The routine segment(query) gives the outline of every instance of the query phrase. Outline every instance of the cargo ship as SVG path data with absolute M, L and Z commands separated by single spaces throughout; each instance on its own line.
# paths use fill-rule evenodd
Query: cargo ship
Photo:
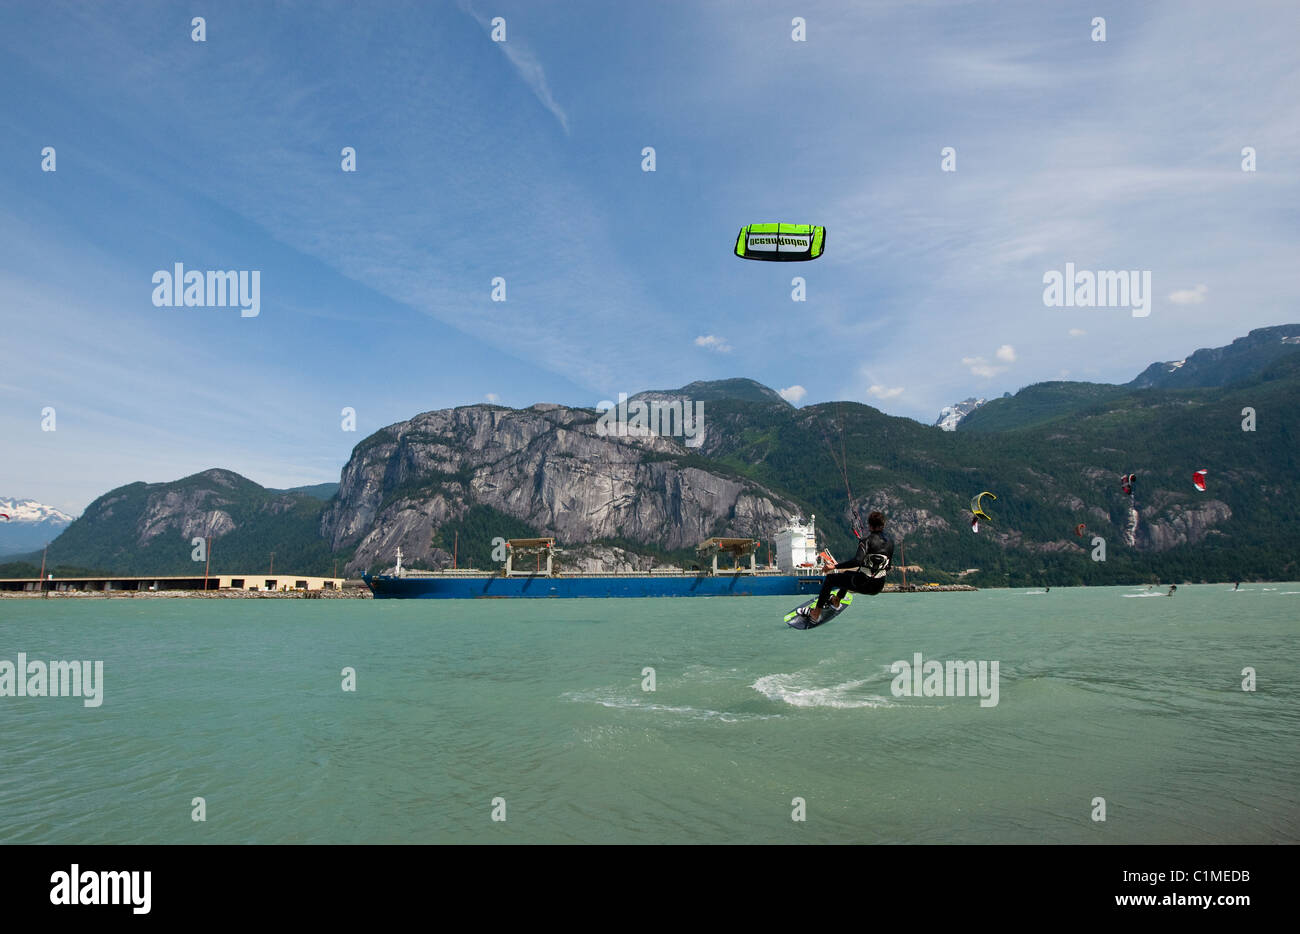
M 362 576 L 375 598 L 565 598 L 745 596 L 785 596 L 814 595 L 820 588 L 828 554 L 816 551 L 814 515 L 807 524 L 797 520 L 776 536 L 776 566 L 760 568 L 755 564 L 759 540 L 711 537 L 696 548 L 699 559 L 696 569 L 656 568 L 640 572 L 596 572 L 564 573 L 556 568 L 557 549 L 553 538 L 513 539 L 505 543 L 506 558 L 502 567 L 495 571 L 466 569 L 431 571 L 403 568 L 401 550 L 397 552 L 397 565 L 388 573 Z M 719 556 L 730 555 L 733 567 L 719 569 Z

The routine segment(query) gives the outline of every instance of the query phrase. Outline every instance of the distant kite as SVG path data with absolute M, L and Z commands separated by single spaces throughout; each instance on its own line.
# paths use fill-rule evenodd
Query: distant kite
M 4 518 L 5 520 L 9 520 L 10 518 L 9 514 L 0 513 L 0 518 Z
M 822 255 L 825 243 L 825 227 L 802 224 L 759 223 L 741 227 L 734 249 L 735 255 L 744 259 L 767 261 L 792 262 L 814 260 Z
M 1206 492 L 1206 484 L 1205 480 L 1207 473 L 1206 469 L 1201 469 L 1194 472 L 1192 479 L 1193 484 L 1198 491 L 1202 492 Z
M 983 519 L 991 522 L 993 518 L 983 511 L 981 503 L 982 498 L 988 497 L 996 501 L 997 497 L 992 492 L 984 491 L 979 494 L 972 499 L 970 505 L 970 511 L 975 519 Z
M 1075 528 L 1075 533 L 1077 537 L 1082 537 L 1086 529 L 1086 524 L 1082 523 L 1078 523 Z

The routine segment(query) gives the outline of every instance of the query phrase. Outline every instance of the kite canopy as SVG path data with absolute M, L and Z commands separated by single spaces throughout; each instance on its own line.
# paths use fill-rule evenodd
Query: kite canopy
M 822 254 L 825 242 L 825 227 L 804 224 L 759 223 L 742 227 L 737 239 L 734 252 L 739 258 L 766 261 L 807 261 L 819 258 Z
M 1194 471 L 1192 481 L 1196 489 L 1202 492 L 1206 491 L 1206 484 L 1205 479 L 1208 471 L 1204 469 Z
M 983 511 L 981 503 L 982 498 L 988 497 L 996 501 L 998 497 L 990 492 L 986 491 L 979 494 L 971 500 L 970 509 L 972 516 L 976 519 L 983 519 L 991 522 L 993 518 Z
M 1075 532 L 1076 536 L 1081 537 L 1086 530 L 1086 524 L 1080 522 L 1075 528 Z

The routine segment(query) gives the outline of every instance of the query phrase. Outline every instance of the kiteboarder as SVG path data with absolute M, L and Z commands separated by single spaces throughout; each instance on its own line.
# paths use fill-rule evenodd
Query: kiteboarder
M 1166 595 L 1167 596 L 1171 596 L 1175 593 L 1177 589 L 1176 585 L 1172 585 Z
M 882 591 L 891 562 L 894 546 L 892 539 L 884 534 L 885 518 L 881 512 L 873 511 L 868 517 L 869 535 L 865 538 L 859 538 L 857 551 L 854 558 L 836 566 L 840 570 L 826 574 L 816 605 L 810 608 L 800 608 L 801 615 L 805 615 L 814 623 L 819 621 L 822 609 L 828 602 L 837 606 L 848 590 L 874 596 Z

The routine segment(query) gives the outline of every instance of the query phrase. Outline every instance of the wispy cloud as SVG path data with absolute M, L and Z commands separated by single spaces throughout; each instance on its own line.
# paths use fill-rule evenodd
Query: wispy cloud
M 895 398 L 903 394 L 905 388 L 901 387 L 888 388 L 881 385 L 873 385 L 869 387 L 868 392 L 873 396 L 880 399 L 888 399 Z
M 802 385 L 795 385 L 779 390 L 779 395 L 787 401 L 796 404 L 806 396 L 807 391 Z
M 982 356 L 962 357 L 962 364 L 968 367 L 972 374 L 979 377 L 990 378 L 1006 371 L 1008 367 L 992 365 Z
M 1177 290 L 1171 293 L 1168 297 L 1169 301 L 1179 305 L 1196 304 L 1201 304 L 1206 300 L 1208 293 L 1208 287 L 1203 284 L 1198 284 L 1195 288 L 1191 289 Z
M 695 338 L 694 343 L 696 346 L 716 351 L 722 353 L 727 353 L 731 352 L 732 348 L 725 339 L 714 335 L 703 335 Z
M 1068 335 L 1072 338 L 1080 337 L 1086 335 L 1087 332 L 1085 330 L 1078 328 L 1072 328 L 1068 331 Z
M 516 35 L 512 35 L 507 19 L 505 41 L 492 42 L 499 47 L 525 83 L 545 108 L 555 116 L 567 136 L 570 132 L 567 114 L 555 99 L 548 82 L 545 70 L 535 53 Z M 476 19 L 488 32 L 492 30 L 491 18 L 479 13 L 465 0 L 460 0 L 460 8 Z

